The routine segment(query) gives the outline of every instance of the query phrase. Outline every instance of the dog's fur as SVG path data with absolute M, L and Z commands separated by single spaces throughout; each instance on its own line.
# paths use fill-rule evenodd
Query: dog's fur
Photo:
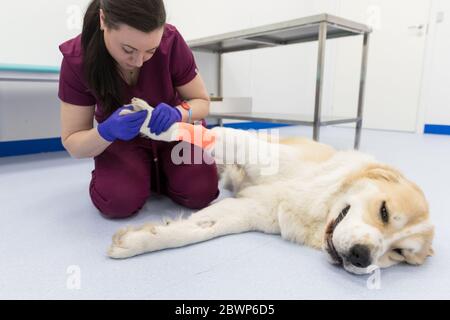
M 236 196 L 218 201 L 186 218 L 159 224 L 150 223 L 137 228 L 128 227 L 118 231 L 114 236 L 108 255 L 113 258 L 126 258 L 148 252 L 187 245 L 225 235 L 252 231 L 279 234 L 285 239 L 327 252 L 331 262 L 342 264 L 347 271 L 358 274 L 369 272 L 370 267 L 354 265 L 349 257 L 356 244 L 369 249 L 370 264 L 380 267 L 386 267 L 402 262 L 418 265 L 423 263 L 426 257 L 432 254 L 431 244 L 435 231 L 429 219 L 428 205 L 423 193 L 418 186 L 403 176 L 398 170 L 377 161 L 371 156 L 355 151 L 336 151 L 332 147 L 303 138 L 290 138 L 279 141 L 268 141 L 246 131 L 218 127 L 211 130 L 220 141 L 231 141 L 237 153 L 258 144 L 264 150 L 268 163 L 221 164 L 228 155 L 217 146 L 208 151 L 216 160 L 225 186 L 233 191 Z

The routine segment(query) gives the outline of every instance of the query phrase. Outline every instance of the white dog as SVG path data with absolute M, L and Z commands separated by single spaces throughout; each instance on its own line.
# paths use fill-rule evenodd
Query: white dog
M 422 191 L 395 169 L 378 162 L 371 156 L 355 151 L 337 151 L 329 146 L 307 139 L 293 138 L 276 141 L 260 137 L 246 131 L 219 127 L 209 130 L 200 127 L 201 140 L 196 143 L 214 157 L 226 187 L 235 192 L 235 197 L 218 201 L 185 219 L 159 224 L 147 224 L 138 228 L 128 227 L 118 231 L 114 236 L 108 255 L 113 258 L 126 258 L 152 251 L 183 246 L 225 235 L 252 231 L 279 234 L 285 239 L 326 251 L 332 263 L 342 264 L 347 271 L 358 274 L 369 273 L 373 265 L 383 268 L 402 262 L 413 264 L 422 264 L 427 256 L 432 255 L 431 245 L 434 234 L 434 229 L 429 219 L 427 202 Z M 168 141 L 183 140 L 193 142 L 182 131 L 194 132 L 187 124 L 175 124 L 164 134 L 156 136 L 148 132 L 147 124 L 150 118 L 152 109 L 143 100 L 133 99 L 134 110 L 149 109 L 148 118 L 140 132 L 149 138 Z M 239 163 L 236 159 L 236 155 L 244 155 Z

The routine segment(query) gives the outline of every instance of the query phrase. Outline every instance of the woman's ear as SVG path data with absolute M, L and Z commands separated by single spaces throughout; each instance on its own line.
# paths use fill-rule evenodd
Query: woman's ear
M 105 17 L 102 9 L 99 9 L 99 16 L 100 30 L 104 31 L 102 30 L 106 29 L 104 27 L 104 21 Z

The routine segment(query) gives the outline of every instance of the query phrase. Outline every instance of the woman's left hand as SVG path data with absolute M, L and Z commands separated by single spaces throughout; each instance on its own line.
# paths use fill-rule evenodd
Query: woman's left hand
M 153 110 L 150 122 L 148 126 L 150 128 L 150 132 L 158 135 L 163 132 L 169 129 L 175 122 L 180 122 L 182 119 L 181 111 L 176 108 L 164 103 L 161 103 Z

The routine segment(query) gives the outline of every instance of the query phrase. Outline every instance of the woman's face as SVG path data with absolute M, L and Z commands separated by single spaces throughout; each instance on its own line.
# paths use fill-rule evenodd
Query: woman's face
M 148 60 L 151 58 L 160 44 L 164 30 L 164 26 L 147 34 L 124 24 L 120 25 L 118 30 L 107 28 L 104 22 L 104 15 L 102 10 L 100 8 L 100 17 L 101 29 L 104 30 L 104 38 L 106 47 L 110 54 L 116 61 L 122 70 L 129 71 L 139 68 Z

